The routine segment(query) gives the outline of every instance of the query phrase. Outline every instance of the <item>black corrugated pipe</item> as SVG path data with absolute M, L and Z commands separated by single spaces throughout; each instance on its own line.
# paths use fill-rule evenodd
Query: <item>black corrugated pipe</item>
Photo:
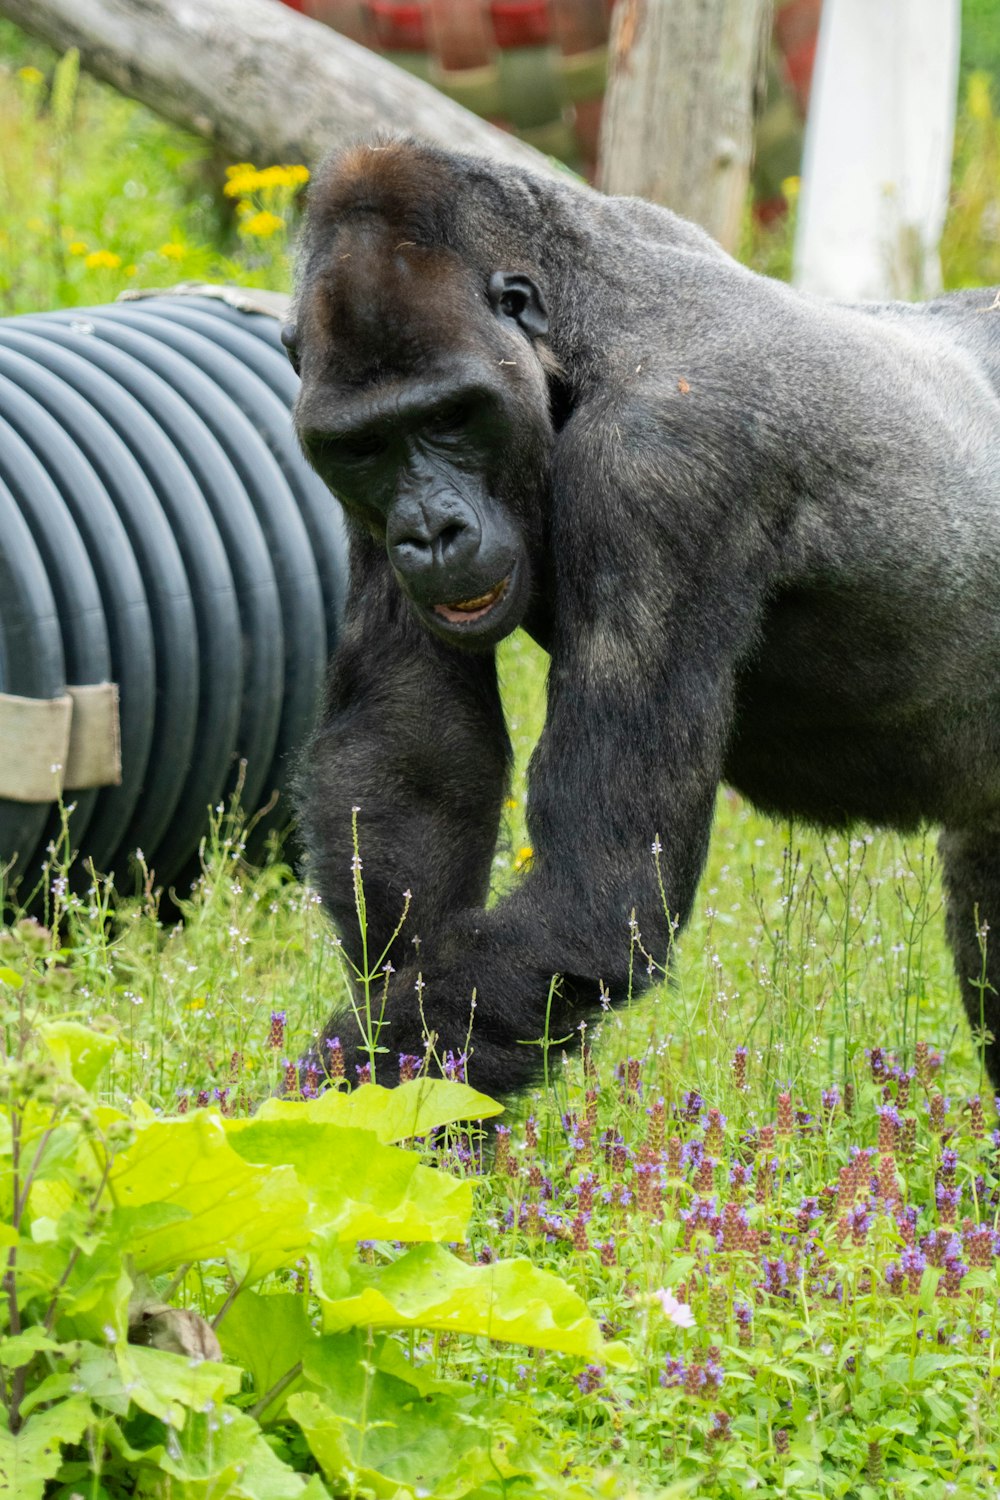
M 72 807 L 69 835 L 79 863 L 125 876 L 137 849 L 164 887 L 192 872 L 211 809 L 242 783 L 242 809 L 251 815 L 285 790 L 291 766 L 320 709 L 327 662 L 336 640 L 346 582 L 346 547 L 340 511 L 297 449 L 288 413 L 298 384 L 278 339 L 285 299 L 269 294 L 194 287 L 93 308 L 0 319 L 0 865 L 29 892 L 60 821 L 57 799 Z M 288 821 L 287 796 L 270 824 Z

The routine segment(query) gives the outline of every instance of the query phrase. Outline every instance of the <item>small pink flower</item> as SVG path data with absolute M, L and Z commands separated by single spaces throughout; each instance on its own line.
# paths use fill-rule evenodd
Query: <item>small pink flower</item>
M 653 1293 L 653 1297 L 660 1303 L 664 1316 L 675 1325 L 684 1328 L 690 1328 L 695 1326 L 695 1319 L 690 1306 L 677 1300 L 669 1290 L 661 1289 Z

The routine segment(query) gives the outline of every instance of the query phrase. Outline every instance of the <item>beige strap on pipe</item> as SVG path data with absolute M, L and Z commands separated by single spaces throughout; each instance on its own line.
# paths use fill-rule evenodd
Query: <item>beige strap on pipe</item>
M 0 693 L 0 798 L 23 803 L 45 803 L 55 801 L 63 792 L 120 784 L 121 778 L 119 699 L 117 683 L 103 683 L 68 687 L 65 694 L 55 699 L 35 699 Z

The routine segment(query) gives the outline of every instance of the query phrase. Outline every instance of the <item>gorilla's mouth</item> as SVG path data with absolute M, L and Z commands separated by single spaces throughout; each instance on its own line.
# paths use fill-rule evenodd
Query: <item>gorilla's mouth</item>
M 478 597 L 449 604 L 438 604 L 433 606 L 433 612 L 451 624 L 464 624 L 480 620 L 488 614 L 506 593 L 510 580 L 510 574 L 490 591 Z

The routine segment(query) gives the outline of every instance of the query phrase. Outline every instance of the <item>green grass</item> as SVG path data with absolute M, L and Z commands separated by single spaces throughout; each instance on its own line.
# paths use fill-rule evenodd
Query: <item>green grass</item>
M 565 1356 L 440 1334 L 403 1343 L 416 1365 L 531 1405 L 548 1435 L 551 1474 L 613 1472 L 612 1490 L 657 1493 L 681 1479 L 699 1496 L 997 1495 L 1000 1458 L 998 1280 L 994 1241 L 1000 1182 L 992 1103 L 971 1103 L 986 1092 L 944 941 L 933 839 L 862 832 L 835 838 L 775 825 L 724 791 L 695 916 L 678 945 L 671 982 L 589 1029 L 586 1066 L 580 1040 L 549 1050 L 550 1088 L 531 1097 L 485 1155 L 459 1137 L 442 1164 L 480 1179 L 470 1257 L 523 1254 L 566 1277 L 636 1360 L 631 1370 L 576 1366 Z M 106 1102 L 244 1113 L 269 1092 L 345 990 L 336 949 L 315 898 L 276 854 L 262 871 L 244 865 L 240 824 L 221 818 L 206 846 L 204 875 L 172 927 L 159 923 L 155 891 L 119 899 L 98 876 L 83 897 L 68 895 L 57 858 L 42 924 L 12 914 L 0 937 L 0 998 L 23 976 L 18 1003 L 35 1019 L 67 1015 L 123 1039 L 100 1083 Z M 107 300 L 128 284 L 167 284 L 186 275 L 229 275 L 280 283 L 288 276 L 283 236 L 247 245 L 225 205 L 223 164 L 140 109 L 65 70 L 53 96 L 51 61 L 0 29 L 0 185 L 7 205 L 0 235 L 0 297 L 7 312 Z M 980 87 L 962 118 L 946 257 L 948 283 L 1000 279 L 995 240 L 997 126 Z M 519 636 L 504 645 L 500 668 L 518 762 L 494 874 L 502 891 L 527 853 L 523 819 L 525 768 L 544 713 L 544 656 Z M 666 1290 L 692 1311 L 691 1329 L 670 1320 Z M 788 246 L 756 245 L 754 258 L 778 265 Z M 911 1242 L 924 1245 L 925 1270 L 903 1270 Z M 380 1262 L 398 1253 L 381 1243 L 362 1252 Z M 101 249 L 121 264 L 86 264 Z M 44 77 L 17 73 L 40 62 Z

